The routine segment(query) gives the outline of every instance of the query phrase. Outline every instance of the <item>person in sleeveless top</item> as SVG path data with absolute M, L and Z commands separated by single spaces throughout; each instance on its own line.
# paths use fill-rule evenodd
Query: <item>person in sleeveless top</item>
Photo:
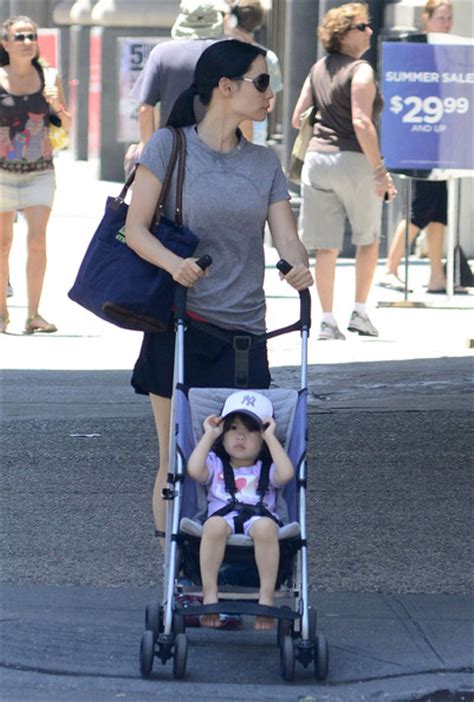
M 383 104 L 372 67 L 360 57 L 368 50 L 373 34 L 364 3 L 348 3 L 327 12 L 319 29 L 319 35 L 327 54 L 313 66 L 304 84 L 293 113 L 292 124 L 298 129 L 301 114 L 316 101 L 315 123 L 302 171 L 302 209 L 300 215 L 302 239 L 308 249 L 316 250 L 316 286 L 322 310 L 322 320 L 319 335 L 320 340 L 346 339 L 339 328 L 333 312 L 334 285 L 337 257 L 342 248 L 346 217 L 352 226 L 352 242 L 356 245 L 355 301 L 347 329 L 362 335 L 379 336 L 367 313 L 366 304 L 377 262 L 383 199 L 392 200 L 397 193 L 381 156 L 376 129 L 376 121 Z
M 410 244 L 422 229 L 426 231 L 430 264 L 430 276 L 427 289 L 427 293 L 446 293 L 446 278 L 443 268 L 443 256 L 444 232 L 447 221 L 447 188 L 446 181 L 413 180 L 413 192 L 409 231 L 409 238 Z M 379 286 L 404 292 L 405 282 L 398 276 L 398 270 L 404 251 L 406 220 L 402 219 L 396 228 L 387 258 L 384 275 L 378 281 Z M 453 18 L 452 5 L 450 0 L 427 0 L 422 16 L 425 32 L 449 33 L 451 29 Z M 455 292 L 466 292 L 462 287 L 456 287 Z
M 0 55 L 0 191 L 1 255 L 0 332 L 5 333 L 9 323 L 7 304 L 8 270 L 8 260 L 13 237 L 13 228 L 16 212 L 21 211 L 28 225 L 27 244 L 28 253 L 27 269 L 28 314 L 25 324 L 25 333 L 43 332 L 48 333 L 57 331 L 55 325 L 48 322 L 38 313 L 46 266 L 46 231 L 54 196 L 55 181 L 52 149 L 48 133 L 51 114 L 65 129 L 69 129 L 70 115 L 66 107 L 61 81 L 57 76 L 54 85 L 46 86 L 43 66 L 39 59 L 38 38 L 38 26 L 27 16 L 15 16 L 3 22 Z
M 178 98 L 168 120 L 168 125 L 182 130 L 186 141 L 186 158 L 183 197 L 183 221 L 200 239 L 194 257 L 182 259 L 163 247 L 149 231 L 171 153 L 172 137 L 169 128 L 158 129 L 148 141 L 140 158 L 126 223 L 126 244 L 149 262 L 168 271 L 176 282 L 188 288 L 187 311 L 198 325 L 190 323 L 186 334 L 184 372 L 186 384 L 191 387 L 234 387 L 236 361 L 232 338 L 246 336 L 250 343 L 248 388 L 268 388 L 270 380 L 266 345 L 262 338 L 265 332 L 265 298 L 263 286 L 265 266 L 263 235 L 267 222 L 278 254 L 294 267 L 284 278 L 293 289 L 302 290 L 312 285 L 306 249 L 299 240 L 289 202 L 288 184 L 276 154 L 270 149 L 247 142 L 238 127 L 244 119 L 264 120 L 272 96 L 264 49 L 249 43 L 228 39 L 208 46 L 197 62 L 193 82 Z M 159 441 L 160 463 L 155 484 L 153 506 L 157 532 L 163 532 L 166 514 L 161 492 L 167 480 L 174 349 L 174 329 L 172 323 L 167 333 L 145 335 L 131 381 L 137 393 L 150 395 Z M 165 216 L 174 218 L 175 174 L 164 208 Z M 214 263 L 204 272 L 195 262 L 205 254 L 211 254 Z M 206 108 L 201 121 L 196 120 L 195 105 L 198 100 Z

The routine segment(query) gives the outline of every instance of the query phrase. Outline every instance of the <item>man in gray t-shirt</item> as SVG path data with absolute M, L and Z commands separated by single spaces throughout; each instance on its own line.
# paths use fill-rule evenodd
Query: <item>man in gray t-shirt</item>
M 195 66 L 203 51 L 212 43 L 223 38 L 223 14 L 226 10 L 225 0 L 182 0 L 179 14 L 170 32 L 173 40 L 158 44 L 151 52 L 144 68 L 132 91 L 132 96 L 141 102 L 138 115 L 141 141 L 139 151 L 149 139 L 158 126 L 164 126 L 167 121 L 175 101 L 182 91 L 189 87 L 193 80 Z M 155 124 L 155 105 L 160 102 L 160 114 L 159 125 Z

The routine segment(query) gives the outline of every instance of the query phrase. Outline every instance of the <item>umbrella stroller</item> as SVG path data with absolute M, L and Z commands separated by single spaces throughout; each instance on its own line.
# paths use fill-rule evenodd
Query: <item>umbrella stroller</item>
M 170 455 L 173 459 L 163 497 L 168 500 L 163 599 L 148 603 L 145 614 L 145 628 L 140 647 L 140 671 L 147 678 L 151 673 L 155 656 L 164 664 L 173 659 L 173 674 L 176 679 L 184 678 L 187 663 L 188 641 L 186 623 L 188 617 L 204 614 L 257 615 L 271 617 L 277 621 L 276 643 L 279 649 L 280 669 L 284 680 L 293 681 L 297 660 L 306 668 L 312 663 L 317 680 L 325 680 L 328 670 L 328 646 L 325 636 L 317 634 L 317 613 L 309 604 L 306 528 L 307 356 L 307 343 L 310 325 L 310 294 L 308 290 L 300 292 L 300 319 L 294 324 L 267 334 L 266 339 L 298 329 L 301 333 L 301 379 L 299 391 L 282 389 L 258 390 L 261 394 L 267 395 L 273 404 L 278 436 L 293 464 L 295 471 L 293 479 L 278 491 L 277 510 L 283 525 L 279 529 L 280 558 L 273 607 L 258 604 L 259 584 L 251 537 L 234 533 L 228 539 L 219 579 L 219 600 L 217 604 L 183 606 L 181 595 L 200 595 L 199 547 L 203 520 L 207 511 L 205 488 L 194 481 L 186 473 L 186 462 L 202 433 L 203 418 L 211 414 L 219 415 L 226 398 L 236 388 L 187 388 L 184 384 L 185 288 L 178 290 L 176 305 L 175 391 L 173 397 L 173 417 Z M 284 274 L 290 270 L 289 264 L 282 260 L 276 265 Z

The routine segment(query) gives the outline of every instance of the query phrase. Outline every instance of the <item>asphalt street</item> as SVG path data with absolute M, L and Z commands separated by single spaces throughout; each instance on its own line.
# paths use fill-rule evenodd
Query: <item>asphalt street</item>
M 414 260 L 410 270 L 417 308 L 389 306 L 401 295 L 373 287 L 371 314 L 382 332 L 378 339 L 363 339 L 350 334 L 345 342 L 310 343 L 309 388 L 308 505 L 311 599 L 319 614 L 318 628 L 330 641 L 330 667 L 327 683 L 316 683 L 310 670 L 298 669 L 294 684 L 282 683 L 273 633 L 255 633 L 248 621 L 243 632 L 189 630 L 190 650 L 186 681 L 174 682 L 171 667 L 155 663 L 152 680 L 140 679 L 138 653 L 145 604 L 160 592 L 163 565 L 152 531 L 150 496 L 158 454 L 148 399 L 133 394 L 128 381 L 141 336 L 101 323 L 67 300 L 66 294 L 103 206 L 105 195 L 116 192 L 117 185 L 95 181 L 88 164 L 74 164 L 65 158 L 58 161 L 59 189 L 50 230 L 49 269 L 44 298 L 44 314 L 60 327 L 57 335 L 26 337 L 20 333 L 25 314 L 24 255 L 24 223 L 18 222 L 12 259 L 11 329 L 2 339 L 2 441 L 1 570 L 2 644 L 0 656 L 1 694 L 4 702 L 80 702 L 118 700 L 282 700 L 294 702 L 380 700 L 473 700 L 472 365 L 472 297 L 430 300 L 423 287 L 427 276 L 427 263 Z M 293 334 L 272 342 L 270 353 L 274 385 L 299 387 L 299 335 Z M 268 326 L 286 324 L 297 312 L 297 300 L 274 273 L 275 251 L 267 249 Z M 349 314 L 354 272 L 350 260 L 338 265 L 336 310 L 341 322 Z

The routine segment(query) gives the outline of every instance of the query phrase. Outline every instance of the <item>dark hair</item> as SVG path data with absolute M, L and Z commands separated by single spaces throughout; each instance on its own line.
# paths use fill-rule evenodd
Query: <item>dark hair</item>
M 36 33 L 38 32 L 38 27 L 37 23 L 27 16 L 18 15 L 10 17 L 3 22 L 1 31 L 2 33 L 2 40 L 8 40 L 10 28 L 14 25 L 21 22 L 29 24 L 33 27 Z M 4 49 L 3 44 L 0 44 L 0 66 L 9 65 L 10 62 L 9 53 Z M 32 63 L 37 66 L 39 66 L 38 61 L 40 54 L 38 45 L 36 56 L 32 59 Z
M 230 428 L 235 419 L 238 418 L 247 430 L 253 432 L 260 432 L 261 427 L 257 421 L 246 413 L 233 412 L 224 419 L 224 427 L 223 432 L 216 441 L 213 446 L 212 449 L 221 460 L 229 460 L 230 458 L 223 445 L 223 438 L 225 434 Z M 272 460 L 266 443 L 263 441 L 261 450 L 257 460 Z
M 218 86 L 220 79 L 225 77 L 230 79 L 243 77 L 255 59 L 259 56 L 265 57 L 266 51 L 260 47 L 233 39 L 216 42 L 208 47 L 202 54 L 197 62 L 194 74 L 194 80 L 191 86 L 180 94 L 175 103 L 167 122 L 167 126 L 182 127 L 193 124 L 197 121 L 194 110 L 194 99 L 198 96 L 202 104 L 206 106 L 210 104 L 214 89 Z
M 231 7 L 230 14 L 236 18 L 237 22 L 237 27 L 247 32 L 252 33 L 258 29 L 263 24 L 265 17 L 265 11 L 259 0 L 237 0 Z

